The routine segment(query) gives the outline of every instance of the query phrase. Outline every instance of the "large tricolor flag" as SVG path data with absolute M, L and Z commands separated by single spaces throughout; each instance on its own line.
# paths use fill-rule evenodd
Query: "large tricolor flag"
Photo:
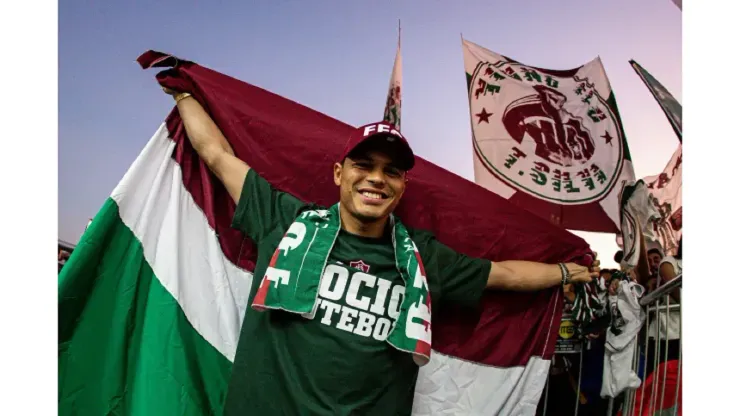
M 627 142 L 618 111 L 615 97 L 599 57 L 576 69 L 556 70 L 539 68 L 524 64 L 463 39 L 463 54 L 468 88 L 474 152 L 475 182 L 502 196 L 514 204 L 566 229 L 600 232 L 619 232 L 619 195 L 625 183 L 634 182 L 634 174 Z
M 176 109 L 159 128 L 93 220 L 59 277 L 59 414 L 133 414 L 186 415 L 221 414 L 238 342 L 240 325 L 253 293 L 248 293 L 256 254 L 253 242 L 229 226 L 235 207 L 225 190 L 193 152 Z M 543 389 L 560 323 L 563 296 L 558 288 L 534 293 L 486 293 L 479 311 L 446 309 L 434 321 L 434 341 L 431 362 L 420 370 L 413 413 L 417 415 L 457 414 L 533 414 Z M 191 93 L 204 105 L 230 141 L 236 154 L 277 188 L 327 207 L 339 198 L 330 172 L 331 162 L 340 158 L 351 126 L 269 92 L 198 65 L 159 53 L 147 52 L 138 59 L 143 67 L 171 67 L 156 76 L 161 85 Z M 586 264 L 591 253 L 585 241 L 515 207 L 502 198 L 419 157 L 398 213 L 409 226 L 431 229 L 442 242 L 463 253 L 492 260 L 517 259 L 554 262 L 571 260 Z
M 394 64 L 390 80 L 384 113 L 383 120 L 395 126 L 400 132 L 401 126 L 401 114 L 402 92 L 402 69 L 401 46 L 401 35 L 400 20 L 399 20 L 397 53 L 395 57 Z

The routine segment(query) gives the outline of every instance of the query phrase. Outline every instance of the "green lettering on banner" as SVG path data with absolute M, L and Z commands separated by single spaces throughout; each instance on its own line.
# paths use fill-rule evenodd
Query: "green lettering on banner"
M 595 185 L 593 179 L 590 177 L 586 177 L 588 178 L 583 178 L 582 181 L 586 187 L 590 190 L 594 190 L 595 189 Z
M 607 178 L 603 171 L 600 170 L 597 174 L 596 177 L 600 184 L 604 184 L 607 180 Z
M 541 84 L 542 80 L 540 76 L 536 71 L 529 69 L 525 69 L 525 76 L 529 82 L 534 81 L 536 81 L 535 80 Z
M 535 162 L 535 167 L 531 169 L 532 173 L 530 175 L 535 183 L 539 185 L 546 185 L 547 179 L 546 173 L 549 173 L 549 168 L 546 164 L 539 162 Z
M 545 174 L 536 170 L 533 168 L 531 169 L 532 173 L 530 175 L 535 183 L 542 186 L 546 184 L 547 182 L 547 178 Z
M 500 91 L 500 86 L 498 85 L 492 84 L 488 84 L 486 88 L 486 92 L 491 92 L 492 94 L 497 93 Z M 486 95 L 485 92 L 484 95 Z
M 559 192 L 561 191 L 561 181 L 556 179 L 552 181 L 554 191 Z
M 559 81 L 554 79 L 550 76 L 548 75 L 546 78 L 546 83 L 549 87 L 554 88 L 558 88 L 559 84 Z
M 482 92 L 484 96 L 488 93 L 494 94 L 500 91 L 500 86 L 493 84 L 488 84 L 484 79 L 478 79 L 478 87 L 474 93 L 477 100 Z
M 572 180 L 569 180 L 565 181 L 565 188 L 567 193 L 579 193 L 580 191 L 580 189 L 573 186 L 573 182 Z
M 508 156 L 504 164 L 505 167 L 509 169 L 513 166 L 520 157 L 526 157 L 526 154 L 516 147 L 513 147 L 512 149 L 514 153 L 508 155 Z
M 591 107 L 588 111 L 587 114 L 591 120 L 597 123 L 606 119 L 606 116 L 601 109 Z
M 505 79 L 505 77 L 494 70 L 494 66 L 490 65 L 489 65 L 488 69 L 487 67 L 485 73 L 489 78 L 493 77 L 497 81 Z
M 596 164 L 592 164 L 590 167 L 591 172 L 595 175 L 600 184 L 604 184 L 607 180 L 607 176 L 605 174 Z

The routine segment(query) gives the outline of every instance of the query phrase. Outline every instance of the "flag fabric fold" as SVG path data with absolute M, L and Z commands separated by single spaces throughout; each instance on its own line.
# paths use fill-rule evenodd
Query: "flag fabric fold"
M 524 64 L 463 39 L 463 55 L 468 87 L 476 183 L 507 199 L 513 204 L 566 229 L 616 233 L 619 229 L 619 194 L 625 184 L 634 182 L 634 172 L 615 97 L 599 57 L 573 70 L 557 70 L 538 68 Z
M 250 341 L 239 338 L 239 330 L 250 296 L 249 290 L 256 253 L 251 241 L 230 226 L 235 207 L 225 190 L 192 150 L 176 108 L 139 156 L 87 230 L 59 277 L 59 414 L 221 414 L 237 343 Z M 562 308 L 562 292 L 559 288 L 533 293 L 484 293 L 479 310 L 446 309 L 435 318 L 432 361 L 419 372 L 413 414 L 427 415 L 451 412 L 470 414 L 533 414 L 544 386 L 559 327 Z M 333 161 L 339 160 L 352 127 L 287 99 L 196 64 L 151 50 L 138 59 L 142 67 L 168 68 L 156 75 L 160 85 L 193 94 L 212 116 L 230 142 L 235 153 L 276 188 L 320 205 L 331 206 L 339 197 L 330 173 Z M 439 241 L 462 253 L 491 260 L 517 259 L 548 262 L 573 261 L 588 265 L 592 254 L 584 240 L 514 206 L 502 198 L 419 157 L 403 200 L 396 212 L 407 226 L 434 231 Z

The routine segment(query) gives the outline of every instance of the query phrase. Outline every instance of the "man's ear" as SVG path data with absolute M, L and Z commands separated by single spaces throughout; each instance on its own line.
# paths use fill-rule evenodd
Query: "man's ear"
M 340 186 L 341 182 L 341 178 L 343 166 L 344 161 L 341 162 L 335 162 L 334 167 L 334 182 L 336 186 Z

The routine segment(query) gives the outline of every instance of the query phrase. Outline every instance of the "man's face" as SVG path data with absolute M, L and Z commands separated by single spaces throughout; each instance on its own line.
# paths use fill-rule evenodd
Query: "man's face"
M 648 254 L 648 261 L 651 273 L 654 274 L 658 273 L 659 267 L 660 262 L 662 258 L 659 253 L 654 252 L 652 252 Z
M 371 151 L 362 156 L 347 157 L 342 163 L 335 163 L 334 170 L 334 180 L 336 185 L 340 187 L 340 203 L 354 217 L 364 223 L 372 223 L 386 219 L 399 203 L 406 186 L 406 173 L 393 165 L 390 158 L 386 154 L 376 151 Z

